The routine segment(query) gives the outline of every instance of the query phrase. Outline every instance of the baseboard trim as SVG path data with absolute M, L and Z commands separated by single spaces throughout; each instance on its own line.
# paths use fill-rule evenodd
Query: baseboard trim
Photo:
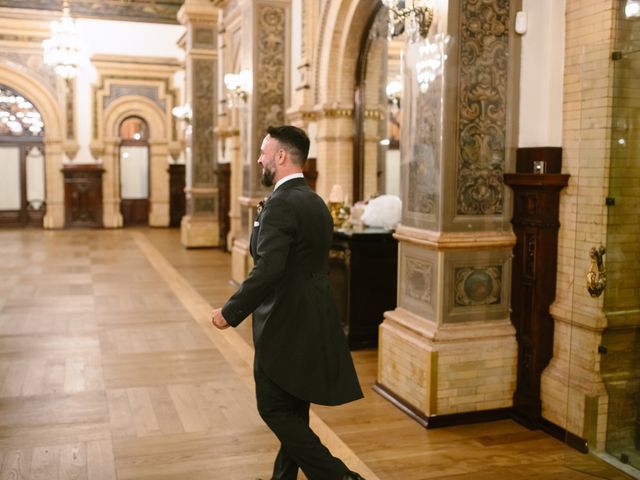
M 496 409 L 445 415 L 428 416 L 414 407 L 404 399 L 391 391 L 383 385 L 377 382 L 373 385 L 373 390 L 417 422 L 423 427 L 428 429 L 507 419 L 511 419 L 531 430 L 539 429 L 582 453 L 588 453 L 588 441 L 560 427 L 545 419 L 540 418 L 535 421 L 528 420 L 511 408 Z
M 511 418 L 511 409 L 509 408 L 477 411 L 455 414 L 428 416 L 411 405 L 405 400 L 382 385 L 376 382 L 373 387 L 373 390 L 417 422 L 426 429 L 445 427 L 466 424 L 477 423 L 500 420 Z
M 589 449 L 587 440 L 584 439 L 549 421 L 545 419 L 540 419 L 537 426 L 546 433 L 575 449 L 582 453 L 588 453 Z

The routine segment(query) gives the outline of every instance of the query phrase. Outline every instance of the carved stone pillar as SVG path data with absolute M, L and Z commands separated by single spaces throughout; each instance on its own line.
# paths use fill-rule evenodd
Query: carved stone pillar
M 63 228 L 65 223 L 64 208 L 64 183 L 62 171 L 63 163 L 63 158 L 62 143 L 58 140 L 45 140 L 46 176 L 46 190 L 47 194 L 46 199 L 46 212 L 43 221 L 43 227 L 48 229 L 57 228 Z
M 241 232 L 240 206 L 238 200 L 242 191 L 242 162 L 240 144 L 239 131 L 235 130 L 225 137 L 225 154 L 230 161 L 232 174 L 230 180 L 230 198 L 229 221 L 230 229 L 228 234 L 226 243 L 230 251 L 233 247 L 235 239 L 238 234 L 237 232 Z
M 316 139 L 318 180 L 315 191 L 324 198 L 328 198 L 331 189 L 334 184 L 341 184 L 346 195 L 353 199 L 352 185 L 353 181 L 352 161 L 353 155 L 353 108 L 335 105 L 331 106 L 316 107 L 317 121 L 317 135 Z
M 515 331 L 510 321 L 509 304 L 512 248 L 516 241 L 509 222 L 509 191 L 502 183 L 502 175 L 512 158 L 515 135 L 507 121 L 516 109 L 513 92 L 518 83 L 514 36 L 511 27 L 519 0 L 451 0 L 438 3 L 429 35 L 430 48 L 410 42 L 406 48 L 402 125 L 413 126 L 402 130 L 402 176 L 403 216 L 395 234 L 399 242 L 397 309 L 386 313 L 380 329 L 378 382 L 376 389 L 428 427 L 456 420 L 450 415 L 461 414 L 482 416 L 486 413 L 503 414 L 511 404 L 516 382 L 517 350 Z
M 185 46 L 186 54 L 186 102 L 190 104 L 192 109 L 191 132 L 187 147 L 190 153 L 187 157 L 187 177 L 186 181 L 187 211 L 181 222 L 181 240 L 184 247 L 214 247 L 220 245 L 218 214 L 219 205 L 216 172 L 216 136 L 214 132 L 215 112 L 217 101 L 217 40 L 216 27 L 218 16 L 218 9 L 208 0 L 186 0 L 178 13 L 178 19 L 187 29 Z
M 102 153 L 104 171 L 103 178 L 103 226 L 106 228 L 118 228 L 123 226 L 123 219 L 120 207 L 120 167 L 119 156 L 120 140 L 117 138 L 107 138 L 103 140 L 104 149 Z
M 285 120 L 286 93 L 288 89 L 289 53 L 287 40 L 290 5 L 289 1 L 265 0 L 246 1 L 239 6 L 242 10 L 243 26 L 251 30 L 242 32 L 241 57 L 242 69 L 250 70 L 252 79 L 252 91 L 248 93 L 246 104 L 240 110 L 239 130 L 241 150 L 240 155 L 243 163 L 242 172 L 242 194 L 238 200 L 239 206 L 240 230 L 236 232 L 232 252 L 232 277 L 235 282 L 242 282 L 251 267 L 248 242 L 256 211 L 256 204 L 271 192 L 260 184 L 261 168 L 257 163 L 260 147 L 268 126 L 282 125 Z
M 149 225 L 156 227 L 165 227 L 169 226 L 170 220 L 170 211 L 169 202 L 170 198 L 169 189 L 170 185 L 169 178 L 169 173 L 167 167 L 167 159 L 169 156 L 169 144 L 165 141 L 157 141 L 150 144 L 150 198 Z
M 314 97 L 312 87 L 313 66 L 315 57 L 313 47 L 316 29 L 318 7 L 317 0 L 300 0 L 300 11 L 301 27 L 298 33 L 299 38 L 292 39 L 292 45 L 299 45 L 300 50 L 293 53 L 293 60 L 296 66 L 296 73 L 293 77 L 293 94 L 290 108 L 287 112 L 288 121 L 302 128 L 306 127 L 308 122 L 313 116 L 312 112 L 314 103 Z

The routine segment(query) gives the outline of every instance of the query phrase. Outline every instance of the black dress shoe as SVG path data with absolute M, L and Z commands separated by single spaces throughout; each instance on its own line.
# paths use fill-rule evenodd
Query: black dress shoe
M 353 471 L 349 471 L 343 476 L 342 480 L 365 480 L 362 476 L 357 473 Z

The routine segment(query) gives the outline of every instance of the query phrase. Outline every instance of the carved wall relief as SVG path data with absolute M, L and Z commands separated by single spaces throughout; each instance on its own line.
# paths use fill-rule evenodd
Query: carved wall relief
M 402 139 L 401 143 L 404 173 L 403 204 L 403 224 L 420 228 L 435 230 L 439 229 L 438 215 L 442 186 L 441 170 L 444 153 L 443 133 L 443 124 L 446 114 L 444 110 L 445 101 L 444 72 L 451 37 L 435 31 L 425 42 L 407 45 L 405 59 L 405 82 L 403 122 L 409 125 L 415 125 L 419 128 L 402 129 Z
M 499 304 L 501 300 L 502 270 L 501 265 L 496 266 L 478 267 L 468 267 L 456 268 L 454 276 L 455 280 L 455 305 L 465 307 L 470 306 Z
M 458 118 L 458 143 L 457 215 L 496 215 L 503 213 L 503 189 L 502 175 L 504 170 L 506 137 L 507 95 L 509 32 L 509 0 L 463 0 L 461 10 Z
M 406 295 L 415 300 L 432 305 L 432 283 L 433 267 L 431 263 L 411 257 L 405 257 L 406 267 Z
M 159 90 L 159 86 L 154 86 L 130 84 L 116 84 L 111 87 L 108 95 L 103 98 L 103 110 L 106 110 L 109 105 L 115 100 L 124 96 L 135 95 L 142 96 L 148 98 L 159 106 L 164 111 L 166 108 L 166 101 L 160 98 Z
M 270 5 L 260 5 L 257 10 L 258 19 L 257 36 L 257 51 L 255 73 L 255 86 L 254 90 L 256 108 L 254 118 L 254 132 L 255 150 L 249 153 L 253 159 L 257 159 L 262 141 L 268 126 L 284 124 L 285 118 L 285 77 L 287 70 L 286 30 L 287 13 L 285 7 Z M 257 168 L 251 168 L 252 162 L 249 166 L 249 170 L 253 170 L 252 174 L 245 169 L 245 177 L 250 181 L 251 193 L 245 189 L 245 193 L 251 196 L 255 193 L 263 190 L 260 184 L 260 173 Z

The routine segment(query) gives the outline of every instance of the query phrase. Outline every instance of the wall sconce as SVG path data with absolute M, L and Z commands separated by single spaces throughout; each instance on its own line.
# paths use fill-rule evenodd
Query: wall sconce
M 640 17 L 640 0 L 627 0 L 625 7 L 625 18 L 633 18 Z
M 426 38 L 433 20 L 433 9 L 429 5 L 427 0 L 382 0 L 384 5 L 389 9 L 389 37 L 392 38 L 400 35 L 406 31 L 409 41 L 415 41 L 421 38 Z
M 190 104 L 186 102 L 186 104 L 179 106 L 175 106 L 172 110 L 172 115 L 178 119 L 190 124 L 192 116 L 192 110 Z
M 228 101 L 231 108 L 240 106 L 246 102 L 251 86 L 251 75 L 250 71 L 245 69 L 237 74 L 230 73 L 224 75 L 224 83 L 228 91 Z

